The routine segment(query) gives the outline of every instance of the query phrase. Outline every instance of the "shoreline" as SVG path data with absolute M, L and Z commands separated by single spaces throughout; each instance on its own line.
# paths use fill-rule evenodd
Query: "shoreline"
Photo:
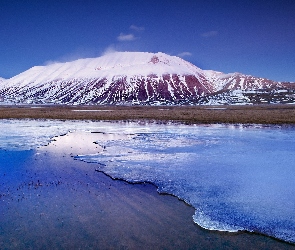
M 155 187 L 157 192 L 160 196 L 171 196 L 175 198 L 179 201 L 183 203 L 187 206 L 192 208 L 195 209 L 195 207 L 184 200 L 173 194 L 168 193 L 160 192 L 157 191 L 158 187 L 157 185 L 151 182 L 146 181 L 138 182 L 132 182 L 119 178 L 115 178 L 100 170 L 96 169 L 95 170 L 95 171 L 103 174 L 108 177 L 114 181 L 120 181 L 125 182 L 130 185 L 151 185 Z M 228 234 L 235 235 L 246 234 L 259 236 L 266 237 L 285 244 L 292 246 L 295 248 L 295 243 L 288 242 L 275 237 L 271 236 L 258 232 L 253 232 L 245 230 L 239 230 L 234 232 L 226 231 L 210 230 L 202 227 L 198 224 L 194 222 L 194 224 L 202 230 L 204 230 L 220 234 Z M 92 164 L 90 163 L 89 163 L 87 164 Z
M 95 171 L 95 164 L 83 162 L 61 154 L 58 157 L 45 149 L 49 146 L 44 146 L 45 150 L 34 156 L 34 160 L 27 158 L 23 165 L 27 167 L 27 175 L 29 182 L 24 181 L 20 186 L 11 186 L 10 191 L 10 197 L 4 197 L 9 201 L 6 205 L 2 200 L 1 209 L 6 210 L 6 217 L 1 219 L 0 247 L 5 249 L 26 248 L 56 248 L 87 249 L 97 248 L 152 249 L 254 249 L 295 249 L 294 245 L 267 236 L 242 231 L 234 233 L 205 230 L 192 221 L 194 208 L 176 197 L 169 194 L 159 194 L 154 184 L 130 184 L 122 180 L 114 180 L 102 172 Z M 18 201 L 13 197 L 18 197 L 19 192 L 23 197 Z
M 106 173 L 102 170 L 100 170 L 96 167 L 94 171 L 104 175 L 113 181 L 118 181 L 122 183 L 126 183 L 129 185 L 151 186 L 160 196 L 167 196 L 175 198 L 182 203 L 191 208 L 192 208 L 194 212 L 196 208 L 189 204 L 184 200 L 173 194 L 158 191 L 158 187 L 155 183 L 146 181 L 131 182 L 127 180 L 120 178 L 116 178 Z M 216 233 L 222 236 L 225 235 L 243 235 L 243 234 L 256 236 L 265 237 L 273 240 L 277 242 L 280 242 L 287 246 L 293 246 L 295 247 L 294 243 L 287 242 L 277 238 L 264 234 L 257 232 L 252 232 L 245 230 L 234 232 L 223 231 L 213 230 L 209 230 L 202 227 L 193 221 L 192 216 L 191 217 L 191 221 L 194 225 L 198 227 L 199 230 L 204 230 L 208 232 Z M 70 154 L 73 160 L 82 161 L 83 163 L 90 164 L 94 166 L 98 163 L 89 162 L 77 159 L 76 160 L 74 154 L 85 154 L 82 152 L 82 148 L 71 148 L 71 152 Z M 48 145 L 49 148 L 53 146 L 55 147 L 54 151 L 61 151 L 58 148 L 58 141 L 56 145 L 55 141 Z M 84 137 L 79 133 L 80 138 L 75 137 L 75 132 L 71 135 L 75 138 L 80 140 L 79 145 L 82 145 L 81 139 Z M 84 141 L 84 144 L 87 148 L 88 153 L 95 150 L 91 149 L 90 143 L 88 146 Z M 94 133 L 93 136 L 97 135 L 101 141 L 105 138 L 98 134 Z M 61 139 L 64 140 L 66 136 L 62 136 Z M 60 144 L 64 147 L 64 142 Z M 116 139 L 116 136 L 113 137 Z M 92 139 L 91 141 L 93 141 L 93 137 Z M 69 154 L 69 152 L 66 153 Z M 254 249 L 256 248 L 251 248 Z
M 224 234 L 238 235 L 245 234 L 256 236 L 260 236 L 265 237 L 284 244 L 292 246 L 293 246 L 295 250 L 295 243 L 288 242 L 272 236 L 258 232 L 253 232 L 245 230 L 240 230 L 232 232 L 230 231 L 226 231 L 210 230 L 202 227 L 198 224 L 194 222 L 193 222 L 199 229 L 219 234 L 223 235 Z M 170 196 L 175 198 L 179 201 L 183 203 L 187 206 L 193 208 L 195 211 L 195 207 L 184 200 L 173 194 L 168 193 L 164 192 L 158 192 L 158 186 L 155 184 L 151 182 L 146 181 L 132 182 L 119 178 L 115 178 L 108 174 L 100 170 L 96 169 L 95 170 L 95 171 L 103 174 L 109 178 L 114 181 L 119 181 L 127 183 L 129 185 L 150 185 L 155 187 L 157 193 L 161 196 Z M 94 164 L 96 163 L 92 163 L 84 162 L 87 164 Z
M 264 124 L 291 125 L 295 125 L 295 106 L 291 105 L 270 104 L 268 105 L 231 105 L 209 106 L 117 106 L 113 105 L 103 106 L 86 106 L 44 105 L 0 105 L 0 119 L 48 119 L 73 120 L 118 121 L 127 121 L 142 120 L 168 122 L 178 122 L 186 124 L 217 124 L 221 123 L 226 124 Z

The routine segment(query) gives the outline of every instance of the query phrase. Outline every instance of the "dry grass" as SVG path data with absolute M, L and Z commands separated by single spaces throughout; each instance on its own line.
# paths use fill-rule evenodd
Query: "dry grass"
M 81 119 L 96 120 L 145 120 L 172 121 L 181 122 L 191 124 L 228 123 L 263 124 L 295 124 L 295 106 L 289 105 L 268 105 L 246 106 L 158 106 L 72 106 L 28 106 L 0 106 L 0 119 L 13 118 L 22 119 L 26 118 L 41 119 L 66 119 L 77 120 Z

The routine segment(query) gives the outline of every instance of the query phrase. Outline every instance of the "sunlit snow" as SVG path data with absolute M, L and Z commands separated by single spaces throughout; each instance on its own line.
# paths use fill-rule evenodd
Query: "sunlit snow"
M 177 73 L 181 75 L 201 73 L 202 70 L 178 57 L 169 56 L 163 53 L 131 52 L 115 52 L 98 58 L 91 58 L 81 59 L 71 62 L 59 63 L 55 63 L 45 66 L 36 66 L 6 81 L 5 86 L 9 87 L 17 84 L 20 86 L 24 86 L 30 84 L 44 83 L 53 81 L 75 79 L 107 78 L 110 83 L 114 76 L 127 76 L 131 78 L 135 76 L 146 76 L 150 74 L 156 74 L 160 75 L 165 74 L 173 74 Z M 152 60 L 153 56 L 157 57 L 158 59 L 157 63 L 153 63 Z

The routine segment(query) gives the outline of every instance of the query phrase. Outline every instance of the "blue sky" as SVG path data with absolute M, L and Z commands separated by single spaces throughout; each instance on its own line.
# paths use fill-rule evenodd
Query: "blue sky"
M 266 1 L 212 0 L 157 0 L 117 1 L 71 0 L 48 1 L 34 0 L 0 0 L 0 77 L 9 78 L 37 65 L 45 65 L 54 61 L 68 61 L 80 58 L 97 57 L 109 51 L 133 51 L 162 52 L 172 55 L 177 55 L 203 69 L 210 69 L 227 73 L 234 72 L 239 72 L 267 78 L 279 81 L 295 81 L 295 0 Z

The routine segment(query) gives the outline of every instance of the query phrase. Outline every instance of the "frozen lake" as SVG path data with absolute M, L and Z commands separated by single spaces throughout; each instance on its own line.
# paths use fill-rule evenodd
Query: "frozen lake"
M 295 243 L 295 127 L 224 125 L 169 125 L 151 124 L 72 121 L 1 120 L 0 140 L 2 160 L 5 156 L 5 150 L 27 151 L 48 144 L 52 137 L 64 134 L 70 131 L 88 131 L 93 132 L 93 140 L 101 149 L 99 153 L 88 154 L 84 152 L 74 158 L 85 161 L 97 163 L 97 170 L 102 171 L 114 178 L 118 178 L 133 182 L 150 182 L 156 184 L 159 192 L 175 195 L 195 208 L 194 221 L 204 228 L 212 230 L 231 231 L 246 230 L 252 232 L 257 232 L 290 242 Z M 73 138 L 72 141 L 67 140 L 67 145 L 73 145 L 77 142 Z M 96 134 L 102 135 L 97 139 Z

